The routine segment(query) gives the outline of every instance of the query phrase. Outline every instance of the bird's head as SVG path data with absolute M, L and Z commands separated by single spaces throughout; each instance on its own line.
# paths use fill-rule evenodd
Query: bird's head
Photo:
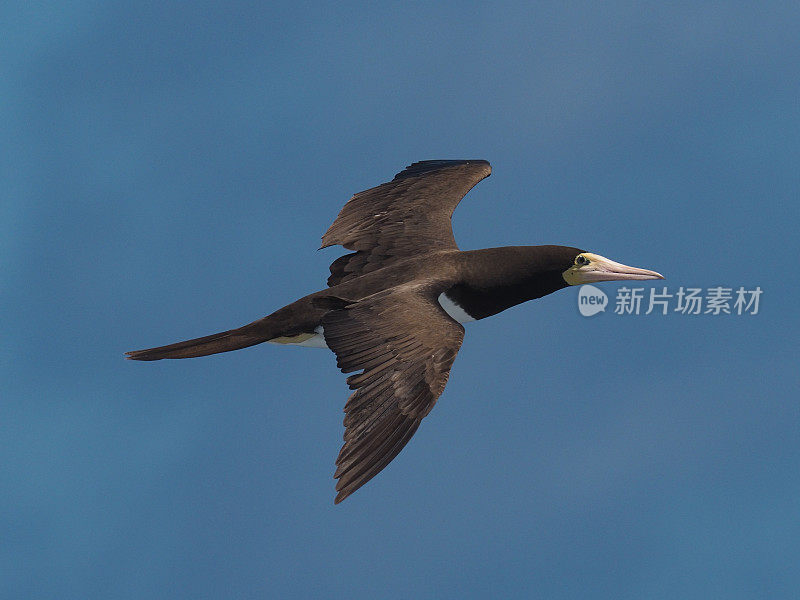
M 563 279 L 570 285 L 576 285 L 606 281 L 629 280 L 641 280 L 664 279 L 662 275 L 654 271 L 635 267 L 627 266 L 594 253 L 586 252 L 581 252 L 572 257 L 572 263 L 562 273 Z

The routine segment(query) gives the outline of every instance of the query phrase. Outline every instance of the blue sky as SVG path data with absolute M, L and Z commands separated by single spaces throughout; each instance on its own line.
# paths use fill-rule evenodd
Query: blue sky
M 413 598 L 793 598 L 800 584 L 800 472 L 797 281 L 800 174 L 800 12 L 795 3 L 368 3 L 210 3 L 7 3 L 0 12 L 0 175 L 0 307 L 3 325 L 0 341 L 0 595 L 5 598 L 286 597 Z M 579 315 L 575 288 L 470 325 L 447 390 L 409 445 L 383 473 L 338 507 L 333 505 L 333 463 L 341 441 L 341 411 L 348 392 L 331 352 L 267 346 L 197 360 L 131 363 L 121 353 L 243 325 L 321 287 L 338 249 L 316 250 L 321 236 L 350 194 L 385 181 L 410 162 L 430 158 L 486 158 L 495 172 L 470 193 L 454 215 L 455 236 L 463 249 L 516 244 L 570 244 L 666 274 L 668 286 L 763 288 L 759 315 Z M 620 284 L 602 285 L 613 300 Z

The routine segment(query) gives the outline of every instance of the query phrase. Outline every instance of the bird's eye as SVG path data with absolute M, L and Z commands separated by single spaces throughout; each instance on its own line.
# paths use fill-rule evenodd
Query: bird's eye
M 578 266 L 584 266 L 589 264 L 589 259 L 583 255 L 578 255 L 575 260 L 575 264 Z

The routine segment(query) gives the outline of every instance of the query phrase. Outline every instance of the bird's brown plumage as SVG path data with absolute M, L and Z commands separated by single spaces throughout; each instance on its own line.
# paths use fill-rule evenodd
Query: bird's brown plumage
M 344 373 L 361 370 L 360 374 L 348 377 L 348 385 L 355 390 L 346 403 L 344 444 L 336 461 L 337 503 L 351 494 L 379 472 L 397 455 L 416 431 L 421 421 L 430 411 L 445 387 L 449 372 L 463 339 L 465 329 L 442 310 L 433 293 L 422 285 L 411 284 L 380 293 L 326 314 L 322 319 L 327 345 L 337 354 L 337 364 Z
M 322 238 L 322 248 L 338 244 L 354 252 L 340 257 L 331 264 L 328 285 L 334 286 L 407 258 L 441 250 L 458 250 L 451 228 L 451 217 L 460 200 L 480 181 L 490 175 L 491 167 L 486 160 L 459 161 L 437 160 L 413 163 L 389 182 L 355 194 L 344 206 L 333 223 Z
M 457 305 L 467 319 L 482 319 L 516 304 L 554 292 L 568 285 L 562 276 L 580 250 L 562 246 L 507 247 L 459 252 L 451 227 L 451 215 L 466 192 L 492 172 L 488 162 L 481 160 L 438 160 L 413 163 L 391 181 L 352 196 L 322 238 L 322 247 L 339 244 L 352 251 L 330 265 L 329 287 L 299 299 L 265 317 L 240 328 L 169 345 L 126 353 L 133 360 L 195 357 L 242 348 L 266 341 L 281 343 L 304 343 L 322 333 L 327 346 L 336 354 L 339 368 L 350 375 L 347 381 L 353 392 L 346 404 L 344 443 L 336 462 L 337 504 L 380 472 L 402 450 L 441 395 L 464 336 L 464 328 L 439 304 L 442 297 Z

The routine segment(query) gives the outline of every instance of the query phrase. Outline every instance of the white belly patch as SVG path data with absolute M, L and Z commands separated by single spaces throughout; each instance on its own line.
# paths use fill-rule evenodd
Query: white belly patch
M 322 325 L 315 328 L 314 333 L 305 333 L 294 336 L 284 336 L 268 340 L 269 343 L 273 343 L 285 345 L 292 345 L 304 347 L 323 348 L 328 348 L 325 340 Z
M 477 320 L 472 317 L 460 306 L 451 300 L 445 293 L 441 293 L 438 297 L 438 301 L 448 315 L 459 323 L 464 323 Z

